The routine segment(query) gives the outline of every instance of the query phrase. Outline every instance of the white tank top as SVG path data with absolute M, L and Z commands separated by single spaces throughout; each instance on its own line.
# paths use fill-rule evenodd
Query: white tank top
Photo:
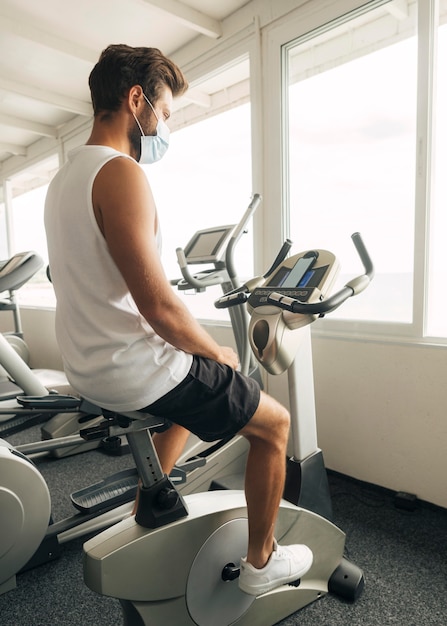
M 176 349 L 158 336 L 139 312 L 123 278 L 108 251 L 108 247 L 96 221 L 92 203 L 92 186 L 98 171 L 110 160 L 117 157 L 132 158 L 111 148 L 103 146 L 82 146 L 69 153 L 67 162 L 55 176 L 48 189 L 45 207 L 45 222 L 51 274 L 57 300 L 56 313 L 56 335 L 68 381 L 86 399 L 108 409 L 119 411 L 140 409 L 154 402 L 171 390 L 186 377 L 192 362 L 192 356 Z M 157 243 L 160 249 L 161 236 L 157 231 Z

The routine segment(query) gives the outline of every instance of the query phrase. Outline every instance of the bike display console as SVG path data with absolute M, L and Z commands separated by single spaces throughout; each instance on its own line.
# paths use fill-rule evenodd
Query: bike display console
M 270 374 L 281 374 L 292 364 L 302 337 L 298 329 L 311 323 L 321 314 L 294 311 L 304 304 L 321 303 L 332 290 L 339 271 L 339 263 L 333 254 L 325 250 L 311 250 L 291 257 L 282 262 L 263 284 L 255 288 L 250 295 L 247 303 L 250 314 L 249 339 L 251 347 L 258 360 Z

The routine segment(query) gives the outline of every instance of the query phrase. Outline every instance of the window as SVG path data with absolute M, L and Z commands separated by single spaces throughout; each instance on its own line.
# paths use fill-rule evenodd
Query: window
M 241 80 L 241 74 L 248 76 L 248 61 L 244 61 L 222 73 L 227 84 L 224 90 L 217 74 L 209 82 L 200 84 L 201 91 L 220 88 L 210 96 L 210 104 L 216 103 L 215 110 L 207 110 L 196 118 L 193 123 L 182 127 L 171 135 L 170 148 L 161 161 L 146 168 L 147 176 L 153 191 L 159 215 L 163 238 L 163 265 L 169 279 L 181 278 L 176 252 L 177 247 L 184 248 L 196 231 L 216 226 L 238 223 L 246 209 L 255 190 L 252 190 L 251 139 L 251 119 L 247 79 Z M 213 320 L 229 320 L 228 311 L 214 308 L 214 302 L 222 293 L 221 286 L 214 286 L 201 293 L 177 291 L 195 317 Z M 253 246 L 252 229 L 250 224 L 249 233 L 242 236 L 236 251 L 235 265 L 240 276 L 251 277 L 253 273 Z M 204 269 L 208 266 L 191 267 L 192 272 Z M 188 116 L 187 109 L 182 112 L 183 117 Z
M 27 284 L 22 287 L 17 293 L 17 299 L 20 305 L 51 307 L 55 306 L 54 290 L 46 275 L 46 267 L 48 263 L 48 257 L 43 215 L 45 198 L 48 185 L 58 166 L 58 160 L 56 156 L 42 162 L 11 180 L 13 235 L 13 248 L 10 254 L 30 250 L 37 252 L 44 259 L 44 265 Z
M 444 173 L 447 163 L 447 0 L 369 1 L 347 0 L 301 11 L 298 18 L 285 20 L 271 29 L 265 38 L 269 64 L 266 78 L 273 94 L 282 93 L 281 104 L 268 94 L 264 106 L 273 129 L 266 135 L 267 153 L 274 155 L 268 162 L 270 178 L 265 200 L 270 203 L 282 199 L 283 218 L 280 230 L 273 219 L 266 216 L 276 244 L 287 235 L 294 241 L 294 250 L 316 247 L 328 248 L 340 257 L 342 272 L 339 284 L 363 270 L 349 236 L 353 231 L 361 231 L 375 265 L 376 275 L 369 289 L 358 298 L 353 298 L 315 329 L 325 333 L 350 333 L 403 339 L 407 341 L 447 343 L 447 323 L 443 310 L 447 274 L 443 252 L 447 235 L 446 201 L 447 185 Z
M 168 279 L 181 278 L 176 252 L 177 247 L 184 247 L 197 230 L 222 225 L 237 224 L 244 213 L 254 192 L 252 188 L 250 92 L 249 83 L 250 70 L 248 56 L 231 61 L 193 86 L 181 102 L 174 101 L 174 110 L 170 123 L 172 131 L 169 150 L 161 162 L 145 167 L 158 209 L 163 238 L 163 262 Z M 44 204 L 47 187 L 58 166 L 56 156 L 27 170 L 11 180 L 14 235 L 13 253 L 27 249 L 35 250 L 48 262 L 43 217 Z M 178 291 L 194 315 L 200 319 L 229 320 L 228 311 L 214 308 L 214 301 L 222 294 L 222 289 L 217 285 L 201 293 Z M 55 302 L 53 290 L 43 270 L 17 293 L 20 304 L 36 306 L 54 306 Z M 241 276 L 251 277 L 253 273 L 253 239 L 251 224 L 248 233 L 242 237 L 236 250 L 236 266 Z M 204 269 L 199 265 L 190 271 Z M 76 144 L 85 141 L 83 136 Z
M 408 323 L 412 321 L 413 305 L 415 144 L 416 140 L 417 45 L 415 19 L 407 19 L 403 28 L 396 17 L 383 6 L 351 20 L 307 36 L 285 46 L 288 87 L 287 115 L 289 222 L 290 235 L 298 250 L 314 246 L 332 250 L 340 259 L 343 274 L 339 281 L 344 283 L 362 269 L 350 237 L 353 232 L 360 231 L 375 263 L 376 276 L 370 288 L 359 298 L 354 298 L 330 317 Z

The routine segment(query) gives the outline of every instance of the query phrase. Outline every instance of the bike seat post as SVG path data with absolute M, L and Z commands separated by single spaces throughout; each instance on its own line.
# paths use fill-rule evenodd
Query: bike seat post
M 163 474 L 157 453 L 154 447 L 150 433 L 148 429 L 144 429 L 127 433 L 127 439 L 130 449 L 135 461 L 139 476 L 144 488 L 150 488 L 158 482 L 163 479 Z
M 188 515 L 188 510 L 185 502 L 182 497 L 175 489 L 168 476 L 163 473 L 150 433 L 150 426 L 146 427 L 128 430 L 126 434 L 128 443 L 135 462 L 140 481 L 137 500 L 138 504 L 135 519 L 138 524 L 146 528 L 156 528 L 170 523 Z M 154 426 L 159 424 L 154 422 Z

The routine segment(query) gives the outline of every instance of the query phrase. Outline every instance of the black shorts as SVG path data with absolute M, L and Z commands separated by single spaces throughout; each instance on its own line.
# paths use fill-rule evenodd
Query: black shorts
M 160 399 L 142 410 L 155 416 L 164 418 L 168 426 L 170 422 L 183 426 L 201 439 L 209 442 L 232 437 L 238 433 L 250 420 L 258 407 L 260 396 L 260 386 L 256 381 L 227 366 L 206 358 L 194 356 L 190 371 L 182 382 Z

